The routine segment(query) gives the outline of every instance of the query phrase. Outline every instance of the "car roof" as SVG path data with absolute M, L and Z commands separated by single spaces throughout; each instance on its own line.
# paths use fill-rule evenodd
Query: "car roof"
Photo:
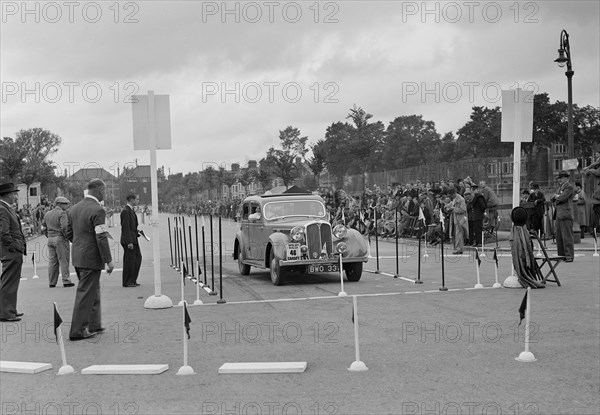
M 296 199 L 311 200 L 315 200 L 323 202 L 323 199 L 319 195 L 315 195 L 310 193 L 291 193 L 287 194 L 263 195 L 257 195 L 249 196 L 244 199 L 243 203 L 253 201 L 257 202 L 262 205 L 268 202 L 279 201 L 292 201 Z

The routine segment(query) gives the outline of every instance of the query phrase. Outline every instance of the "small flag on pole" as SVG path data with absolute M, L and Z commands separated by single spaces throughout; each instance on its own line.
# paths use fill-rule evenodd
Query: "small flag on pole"
M 185 263 L 183 265 L 182 274 L 183 282 L 185 286 L 185 281 L 188 274 L 188 273 Z
M 355 323 L 354 314 L 354 303 L 352 306 L 352 317 L 351 319 L 353 324 Z
M 593 238 L 594 236 L 594 241 L 597 242 L 596 230 L 594 227 Z
M 476 259 L 478 263 L 478 267 L 480 267 L 481 263 L 481 261 L 480 257 L 478 253 L 478 249 L 476 248 L 475 247 Z
M 497 250 L 498 249 L 494 248 L 494 253 L 493 258 L 495 262 L 496 266 L 497 268 L 498 266 L 498 261 Z
M 184 324 L 188 338 L 189 340 L 190 338 L 190 333 L 189 335 L 190 329 L 190 327 L 191 319 L 188 313 L 187 308 L 186 302 L 184 302 L 184 312 L 185 316 L 184 320 Z
M 58 343 L 58 340 L 57 331 L 59 327 L 63 322 L 63 321 L 58 312 L 56 306 L 56 304 L 53 305 L 54 309 L 54 332 L 57 343 Z
M 419 210 L 418 221 L 422 221 L 422 224 L 425 225 L 426 219 L 424 215 L 424 213 L 421 207 L 419 205 Z
M 32 263 L 35 263 L 35 252 L 32 252 Z
M 520 320 L 519 325 L 521 324 L 523 319 L 525 318 L 525 314 L 527 306 L 527 298 L 528 292 L 526 291 L 518 311 L 519 311 L 520 316 Z

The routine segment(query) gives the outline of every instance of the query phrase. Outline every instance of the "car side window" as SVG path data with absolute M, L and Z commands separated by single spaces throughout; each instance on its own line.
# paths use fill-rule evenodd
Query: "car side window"
M 242 209 L 242 220 L 248 220 L 249 212 L 249 203 L 244 203 Z

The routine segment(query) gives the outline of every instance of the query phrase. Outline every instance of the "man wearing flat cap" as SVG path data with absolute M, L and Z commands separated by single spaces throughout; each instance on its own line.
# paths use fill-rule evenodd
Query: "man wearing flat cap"
M 573 215 L 573 207 L 574 187 L 569 181 L 570 174 L 565 171 L 559 171 L 558 178 L 560 184 L 556 192 L 551 199 L 555 206 L 556 214 L 556 231 L 557 255 L 566 257 L 565 262 L 573 262 L 574 256 Z
M 20 220 L 12 206 L 18 201 L 18 188 L 12 183 L 0 184 L 0 260 L 2 264 L 2 272 L 0 278 L 0 321 L 5 322 L 10 322 L 19 321 L 23 314 L 18 312 L 16 308 L 17 302 L 17 293 L 19 285 L 23 260 L 23 256 L 26 255 L 26 246 L 25 237 L 22 231 Z
M 67 237 L 68 225 L 68 219 L 67 212 L 70 202 L 67 198 L 60 196 L 55 199 L 55 208 L 47 212 L 44 216 L 42 222 L 42 228 L 44 233 L 48 239 L 48 246 L 49 264 L 48 269 L 49 285 L 51 288 L 55 287 L 58 281 L 59 271 L 62 276 L 63 287 L 70 287 L 74 286 L 69 277 L 70 247 L 69 241 Z
M 527 209 L 528 211 L 528 228 L 536 233 L 537 236 L 538 232 L 540 235 L 544 233 L 543 228 L 543 221 L 545 206 L 545 197 L 543 193 L 540 189 L 538 184 L 533 184 L 528 197 L 527 201 L 532 207 Z

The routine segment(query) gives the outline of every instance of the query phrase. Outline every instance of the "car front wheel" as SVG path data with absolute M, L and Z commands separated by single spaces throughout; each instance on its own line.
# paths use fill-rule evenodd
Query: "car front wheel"
M 241 245 L 238 245 L 238 265 L 239 271 L 241 275 L 249 275 L 251 266 L 247 265 L 242 262 L 242 252 Z
M 270 273 L 271 279 L 274 285 L 278 286 L 282 285 L 283 281 L 284 274 L 283 269 L 280 265 L 279 260 L 275 255 L 273 250 L 271 250 L 270 257 Z
M 348 263 L 343 265 L 344 270 L 346 274 L 347 279 L 352 282 L 356 282 L 360 280 L 362 274 L 363 264 L 362 262 L 357 262 L 353 263 Z

